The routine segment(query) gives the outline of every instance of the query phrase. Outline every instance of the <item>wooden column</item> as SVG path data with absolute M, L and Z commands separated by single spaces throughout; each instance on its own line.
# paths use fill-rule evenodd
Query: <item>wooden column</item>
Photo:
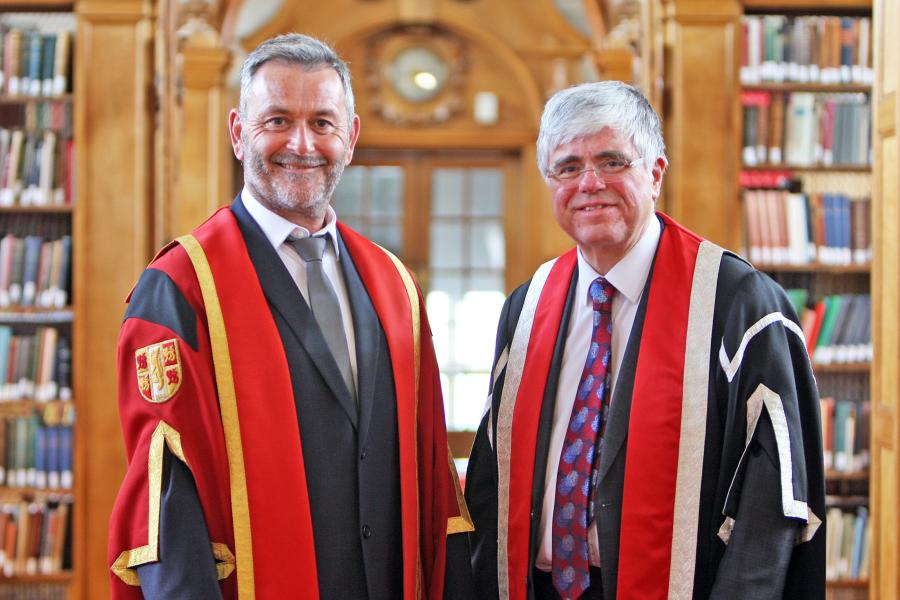
M 74 554 L 76 577 L 70 599 L 96 600 L 110 597 L 105 534 L 115 495 L 124 473 L 125 459 L 116 400 L 116 342 L 125 306 L 125 297 L 150 256 L 152 185 L 152 44 L 154 21 L 154 3 L 148 0 L 85 0 L 76 3 L 77 29 L 75 52 L 75 126 L 77 194 L 74 222 L 74 392 L 77 409 L 75 464 L 75 523 Z
M 165 234 L 170 238 L 187 233 L 202 222 L 216 208 L 231 201 L 231 195 L 227 167 L 231 164 L 229 156 L 231 152 L 227 126 L 227 110 L 224 100 L 224 71 L 230 59 L 229 52 L 220 46 L 218 35 L 212 29 L 187 33 L 177 59 L 182 85 L 180 110 L 176 114 L 174 193 L 168 200 Z
M 898 555 L 898 507 L 900 503 L 900 477 L 898 406 L 900 402 L 900 306 L 897 301 L 900 296 L 900 136 L 898 130 L 900 119 L 900 72 L 897 67 L 900 56 L 900 5 L 894 0 L 877 0 L 873 3 L 876 83 L 873 92 L 874 137 L 873 216 L 872 220 L 874 260 L 872 278 L 873 332 L 874 356 L 871 397 L 872 407 L 872 455 L 870 500 L 873 520 L 872 571 L 869 590 L 870 598 L 897 598 L 900 594 L 900 561 Z
M 737 249 L 740 242 L 740 228 L 738 190 L 738 165 L 740 142 L 739 119 L 738 42 L 741 8 L 738 0 L 669 0 L 665 5 L 665 79 L 664 122 L 670 166 L 660 207 L 697 233 L 729 249 Z

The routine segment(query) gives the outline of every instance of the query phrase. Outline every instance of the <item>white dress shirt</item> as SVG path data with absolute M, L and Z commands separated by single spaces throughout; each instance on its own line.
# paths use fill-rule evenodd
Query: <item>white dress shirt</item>
M 326 209 L 325 226 L 318 231 L 312 232 L 291 222 L 268 209 L 253 197 L 246 187 L 241 192 L 242 202 L 252 218 L 256 221 L 284 264 L 308 305 L 309 301 L 306 267 L 306 263 L 286 241 L 290 238 L 302 238 L 328 234 L 330 240 L 323 256 L 323 270 L 334 288 L 338 300 L 347 341 L 353 381 L 358 383 L 355 336 L 349 298 L 344 279 L 339 263 L 339 248 L 337 244 L 336 215 L 330 204 Z
M 577 255 L 577 280 L 574 301 L 569 321 L 550 436 L 536 567 L 545 571 L 552 571 L 552 521 L 556 492 L 556 483 L 559 461 L 577 390 L 588 352 L 593 325 L 593 306 L 589 299 L 589 285 L 600 275 L 586 260 L 579 249 Z M 611 354 L 610 395 L 614 392 L 618 374 L 644 287 L 653 261 L 662 228 L 655 214 L 651 214 L 645 231 L 632 248 L 604 277 L 616 288 L 612 306 L 612 321 L 613 325 Z M 591 522 L 588 533 L 591 565 L 601 566 L 597 541 L 596 524 Z

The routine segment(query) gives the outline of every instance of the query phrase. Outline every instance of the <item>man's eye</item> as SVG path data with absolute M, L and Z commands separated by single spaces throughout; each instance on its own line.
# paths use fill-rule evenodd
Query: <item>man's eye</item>
M 628 166 L 628 163 L 621 159 L 615 158 L 607 159 L 600 163 L 600 168 L 603 170 L 620 170 Z
M 287 120 L 282 117 L 273 117 L 268 119 L 265 123 L 266 127 L 273 128 L 281 128 L 287 124 Z
M 330 121 L 326 119 L 318 119 L 313 122 L 314 128 L 319 131 L 329 131 L 334 129 L 334 124 Z
M 573 165 L 564 165 L 558 168 L 557 173 L 560 175 L 574 174 L 580 171 L 580 166 L 572 164 Z

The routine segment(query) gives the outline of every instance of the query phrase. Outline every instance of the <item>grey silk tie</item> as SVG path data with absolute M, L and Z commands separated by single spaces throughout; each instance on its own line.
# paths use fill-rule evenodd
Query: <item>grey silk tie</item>
M 312 312 L 323 334 L 327 344 L 338 366 L 352 398 L 356 399 L 356 391 L 350 363 L 347 341 L 342 319 L 339 302 L 333 287 L 324 272 L 322 258 L 328 241 L 326 236 L 319 236 L 287 240 L 305 262 L 307 275 L 309 302 Z

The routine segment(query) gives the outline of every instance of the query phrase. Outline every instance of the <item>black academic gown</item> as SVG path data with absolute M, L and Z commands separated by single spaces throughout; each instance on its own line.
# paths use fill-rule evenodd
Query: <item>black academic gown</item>
M 750 443 L 745 449 L 747 401 L 760 382 L 781 395 L 788 410 L 793 413 L 792 426 L 802 428 L 790 440 L 804 445 L 808 463 L 793 465 L 799 480 L 808 481 L 808 504 L 818 519 L 824 515 L 824 481 L 817 391 L 803 341 L 783 327 L 767 327 L 754 337 L 745 349 L 739 375 L 730 381 L 720 359 L 720 349 L 733 358 L 749 328 L 766 314 L 782 313 L 796 324 L 797 317 L 781 287 L 734 255 L 724 253 L 719 270 L 710 353 L 706 446 L 704 454 L 693 599 L 824 598 L 824 524 L 807 529 L 797 520 L 783 516 L 778 450 L 771 419 L 764 410 Z M 530 282 L 513 291 L 504 305 L 499 322 L 491 394 L 491 406 L 477 432 L 467 474 L 466 499 L 476 530 L 471 535 L 474 573 L 478 598 L 497 599 L 497 456 L 493 444 L 506 370 L 496 362 L 510 345 Z M 629 415 L 651 273 L 639 307 L 613 393 L 595 500 L 605 600 L 616 598 L 622 504 Z M 573 275 L 555 345 L 540 413 L 529 522 L 509 525 L 530 528 L 530 567 L 534 567 L 542 509 L 546 468 L 556 468 L 558 457 L 548 458 L 549 437 L 567 328 L 575 290 L 577 268 Z M 803 534 L 815 530 L 812 540 L 797 544 Z M 529 577 L 528 596 L 533 599 L 533 587 Z

